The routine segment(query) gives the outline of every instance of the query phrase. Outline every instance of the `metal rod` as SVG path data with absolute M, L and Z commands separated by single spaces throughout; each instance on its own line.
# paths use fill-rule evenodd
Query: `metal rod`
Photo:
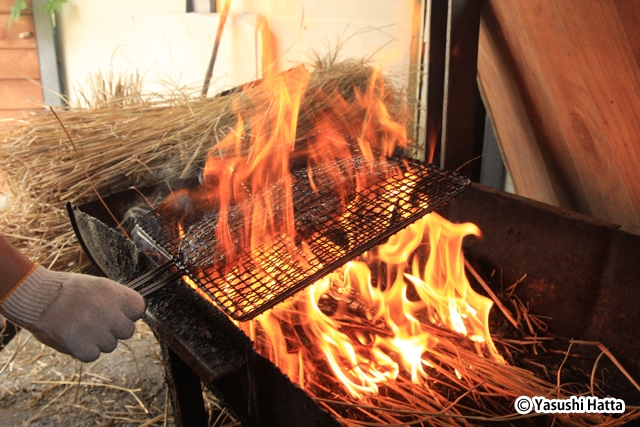
M 141 295 L 145 297 L 167 285 L 177 280 L 185 274 L 181 271 L 176 271 L 164 277 L 157 281 L 152 283 L 138 291 Z
M 126 286 L 130 288 L 135 290 L 140 286 L 152 281 L 170 269 L 174 264 L 168 261 L 151 270 L 139 277 L 126 284 Z

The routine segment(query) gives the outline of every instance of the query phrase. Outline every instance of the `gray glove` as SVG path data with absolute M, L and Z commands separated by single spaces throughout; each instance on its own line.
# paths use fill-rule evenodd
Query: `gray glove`
M 63 353 L 68 354 L 84 362 L 95 361 L 102 352 L 108 353 L 116 348 L 118 339 L 126 339 L 132 336 L 135 330 L 134 322 L 145 313 L 146 303 L 140 294 L 111 280 L 82 274 L 55 272 L 36 265 L 22 282 L 16 287 L 0 307 L 0 313 L 14 323 L 28 330 L 41 342 Z

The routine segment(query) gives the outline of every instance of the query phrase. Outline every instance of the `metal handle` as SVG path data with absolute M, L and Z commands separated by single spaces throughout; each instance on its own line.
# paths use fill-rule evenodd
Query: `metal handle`
M 172 262 L 168 261 L 151 270 L 139 277 L 126 284 L 126 286 L 138 292 L 143 296 L 147 296 L 155 291 L 180 278 L 184 274 L 179 270 L 166 275 L 163 275 L 174 266 Z

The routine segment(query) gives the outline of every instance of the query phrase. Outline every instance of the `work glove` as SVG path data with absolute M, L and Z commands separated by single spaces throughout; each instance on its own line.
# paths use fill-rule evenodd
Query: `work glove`
M 146 303 L 140 294 L 109 279 L 74 273 L 53 272 L 39 265 L 35 265 L 12 291 L 0 306 L 0 313 L 14 323 L 28 330 L 41 342 L 63 353 L 68 354 L 84 362 L 90 362 L 96 360 L 102 352 L 108 353 L 116 348 L 118 339 L 126 339 L 132 336 L 135 330 L 134 322 L 145 313 Z

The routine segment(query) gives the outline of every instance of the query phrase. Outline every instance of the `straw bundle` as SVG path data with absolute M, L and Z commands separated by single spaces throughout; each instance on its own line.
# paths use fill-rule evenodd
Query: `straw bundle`
M 227 95 L 210 98 L 194 98 L 184 91 L 167 96 L 143 96 L 134 88 L 140 88 L 139 79 L 131 78 L 123 83 L 105 83 L 100 79 L 94 79 L 94 93 L 82 97 L 94 106 L 90 108 L 68 108 L 57 112 L 77 149 L 77 153 L 60 124 L 49 110 L 26 117 L 23 124 L 4 136 L 0 143 L 0 173 L 4 175 L 11 190 L 9 207 L 0 213 L 0 222 L 3 235 L 22 251 L 48 267 L 61 270 L 78 271 L 80 252 L 64 209 L 64 201 L 81 204 L 97 198 L 84 173 L 81 160 L 99 193 L 104 196 L 132 186 L 139 186 L 196 175 L 210 147 L 236 126 L 236 112 L 266 110 L 271 100 L 269 91 L 263 89 L 259 80 Z M 347 100 L 354 98 L 354 87 L 364 91 L 374 68 L 360 62 L 318 62 L 314 67 L 301 108 L 309 116 L 327 107 L 328 97 L 321 94 L 338 93 Z M 401 120 L 406 113 L 402 106 L 399 91 L 385 83 L 386 102 L 391 115 Z M 310 120 L 300 120 L 298 135 L 311 132 Z M 364 113 L 354 109 L 346 112 L 345 122 Z

